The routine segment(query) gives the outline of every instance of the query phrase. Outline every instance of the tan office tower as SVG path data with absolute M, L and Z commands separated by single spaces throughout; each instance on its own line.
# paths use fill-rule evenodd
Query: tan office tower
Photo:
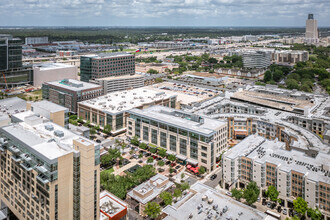
M 308 17 L 308 19 L 306 21 L 306 29 L 305 38 L 307 42 L 312 43 L 318 42 L 318 33 L 317 24 L 317 20 L 315 20 L 313 14 L 309 14 Z
M 89 140 L 74 134 L 68 130 L 58 125 L 51 122 L 44 122 L 42 118 L 33 115 L 25 118 L 23 122 L 13 124 L 0 128 L 0 154 L 1 170 L 0 183 L 1 187 L 0 194 L 0 199 L 7 207 L 9 215 L 13 214 L 19 219 L 30 220 L 34 219 L 45 220 L 91 220 L 99 219 L 99 197 L 100 193 L 99 184 L 99 170 L 100 154 L 99 145 Z

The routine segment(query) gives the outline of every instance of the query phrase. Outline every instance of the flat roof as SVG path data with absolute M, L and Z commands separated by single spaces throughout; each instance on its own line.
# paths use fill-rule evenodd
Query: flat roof
M 82 105 L 96 109 L 111 114 L 116 114 L 122 112 L 148 104 L 151 104 L 162 100 L 176 97 L 176 95 L 171 95 L 165 92 L 161 92 L 148 89 L 141 87 L 143 88 L 138 88 L 130 90 L 120 91 L 109 93 L 106 95 L 102 96 L 89 100 L 83 101 L 78 103 L 78 105 Z
M 100 85 L 95 84 L 81 81 L 72 79 L 63 79 L 65 80 L 60 80 L 49 82 L 47 82 L 47 84 L 63 88 L 68 90 L 75 91 L 79 91 L 91 89 L 102 88 Z
M 46 100 L 42 100 L 37 102 L 33 102 L 32 101 L 31 106 L 40 108 L 46 110 L 50 112 L 67 111 L 69 111 L 69 109 L 60 105 L 56 104 Z
M 309 179 L 316 181 L 321 181 L 330 184 L 330 172 L 324 167 L 329 167 L 330 163 L 328 154 L 320 152 L 318 154 L 315 158 L 308 156 L 303 152 L 295 150 L 290 150 L 292 151 L 285 150 L 285 143 L 266 139 L 260 136 L 254 135 L 250 135 L 238 144 L 229 150 L 224 156 L 226 158 L 234 159 L 240 156 L 244 156 L 251 159 L 256 163 L 260 163 L 263 164 L 267 162 L 274 164 L 281 170 L 287 172 L 294 171 L 299 172 L 303 174 Z
M 107 58 L 119 57 L 128 56 L 134 56 L 134 54 L 122 52 L 118 52 L 116 53 L 106 53 L 94 54 L 84 55 L 81 57 L 89 57 L 97 59 L 100 58 L 100 59 Z
M 1 128 L 1 131 L 6 133 L 6 135 L 19 142 L 25 147 L 33 153 L 46 161 L 50 163 L 56 162 L 57 158 L 67 154 L 74 151 L 73 146 L 73 140 L 85 139 L 83 141 L 90 144 L 93 143 L 96 145 L 96 143 L 77 135 L 70 131 L 54 123 L 50 122 L 44 122 L 43 119 L 34 115 L 30 115 L 32 116 L 25 117 L 23 122 L 18 123 L 14 124 Z M 55 132 L 63 134 L 61 136 L 55 135 Z
M 117 215 L 117 214 L 123 212 L 126 208 L 127 210 L 128 205 L 123 201 L 114 195 L 109 192 L 105 190 L 100 193 L 100 220 L 108 219 L 109 217 L 112 218 Z
M 149 180 L 137 186 L 130 191 L 129 191 L 127 195 L 128 195 L 132 198 L 143 204 L 145 204 L 157 197 L 161 192 L 165 191 L 175 184 L 174 183 L 170 181 L 168 181 L 165 185 L 161 187 L 157 187 L 156 183 L 157 184 L 163 183 L 164 181 L 170 180 L 165 176 L 161 174 L 157 174 Z M 134 191 L 142 194 L 146 194 L 146 193 L 151 191 L 152 193 L 144 198 L 140 197 L 134 193 Z M 149 182 L 151 181 L 155 182 L 153 183 Z
M 11 114 L 9 115 L 16 113 L 27 110 L 26 109 L 26 101 L 17 97 L 11 97 L 13 98 L 8 98 L 0 100 L 0 111 L 5 112 L 3 113 Z
M 125 79 L 140 78 L 144 78 L 144 76 L 136 74 L 134 75 L 128 75 L 114 76 L 101 78 L 95 79 L 95 81 L 99 81 L 106 80 L 104 81 L 111 80 L 118 80 Z
M 70 68 L 74 67 L 76 66 L 72 65 L 61 63 L 39 63 L 41 64 L 37 64 L 33 65 L 34 69 L 36 67 L 40 68 L 41 71 L 51 70 L 55 69 Z
M 168 215 L 163 220 L 171 220 L 194 219 L 209 219 L 208 216 L 212 215 L 214 219 L 243 219 L 250 220 L 248 219 L 260 220 L 264 219 L 268 216 L 266 214 L 258 210 L 241 203 L 230 197 L 224 195 L 218 192 L 214 189 L 200 182 L 197 182 L 191 186 L 190 190 L 185 197 L 184 197 L 178 202 L 173 205 L 169 205 L 165 207 L 162 211 Z M 217 213 L 221 212 L 223 213 L 221 217 Z M 212 200 L 211 204 L 208 203 Z
M 207 135 L 207 136 L 211 135 L 215 133 L 215 129 L 219 128 L 219 127 L 227 124 L 227 122 L 200 116 L 182 111 L 162 106 L 156 105 L 158 106 L 152 106 L 143 110 L 139 109 L 133 109 L 129 111 L 129 113 L 137 115 L 157 121 L 170 125 L 192 131 L 197 133 L 201 133 Z

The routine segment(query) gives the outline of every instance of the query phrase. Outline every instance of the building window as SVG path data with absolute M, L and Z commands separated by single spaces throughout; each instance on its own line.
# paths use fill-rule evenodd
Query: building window
M 151 141 L 152 143 L 156 145 L 158 145 L 158 140 L 157 142 L 158 134 L 157 130 L 153 129 L 152 128 Z
M 143 126 L 143 140 L 145 141 L 149 141 L 149 128 L 145 126 Z
M 170 150 L 176 152 L 176 136 L 170 135 Z
M 168 147 L 167 146 L 167 137 L 166 133 L 162 132 L 160 132 L 160 146 L 164 148 Z
M 190 143 L 190 157 L 197 160 L 198 158 L 198 148 L 197 141 L 193 140 L 191 140 Z
M 181 139 L 180 137 L 180 154 L 187 156 L 187 141 L 185 139 Z

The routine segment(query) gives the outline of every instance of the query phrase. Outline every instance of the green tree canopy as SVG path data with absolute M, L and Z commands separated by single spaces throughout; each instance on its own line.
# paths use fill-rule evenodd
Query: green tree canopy
M 160 148 L 158 148 L 158 150 L 157 154 L 162 157 L 165 157 L 166 155 L 166 149 Z
M 152 163 L 154 161 L 153 157 L 149 157 L 147 160 L 147 163 Z
M 320 220 L 322 219 L 322 215 L 321 211 L 317 208 L 313 209 L 312 208 L 308 208 L 307 211 L 307 216 L 311 218 L 313 220 Z
M 299 89 L 299 86 L 298 81 L 297 81 L 294 79 L 287 79 L 286 82 L 287 88 L 292 90 L 293 89 Z
M 268 81 L 272 80 L 272 75 L 271 71 L 267 70 L 264 74 L 264 82 L 268 82 Z
M 149 217 L 153 219 L 157 218 L 160 214 L 161 212 L 161 208 L 159 204 L 155 202 L 151 202 L 147 203 L 147 204 L 145 208 L 144 213 L 149 216 Z
M 160 166 L 164 166 L 165 165 L 164 161 L 160 160 L 156 163 Z
M 153 69 L 149 69 L 147 72 L 147 73 L 152 74 L 158 74 L 159 72 L 157 70 Z
M 139 146 L 139 148 L 143 149 L 147 149 L 147 144 L 145 143 L 140 143 Z
M 182 191 L 180 189 L 176 188 L 173 193 L 173 196 L 176 198 L 178 198 L 182 196 Z
M 299 197 L 297 197 L 293 202 L 294 210 L 300 214 L 300 215 L 304 215 L 306 212 L 308 208 L 308 204 L 307 203 L 303 198 Z
M 275 70 L 275 72 L 273 74 L 273 80 L 277 82 L 278 82 L 282 79 L 284 75 L 282 71 L 280 70 Z
M 260 190 L 256 183 L 257 182 L 251 181 L 247 186 L 243 193 L 243 197 L 249 205 L 250 205 L 257 201 L 258 198 L 260 193 Z
M 167 159 L 171 161 L 175 161 L 176 160 L 176 156 L 171 154 L 170 153 L 167 157 Z
M 198 171 L 200 174 L 204 174 L 206 172 L 206 168 L 202 166 L 200 167 L 199 167 Z
M 279 193 L 276 188 L 272 185 L 270 185 L 265 193 L 266 193 L 267 198 L 270 198 L 271 201 L 277 202 L 278 200 Z
M 181 190 L 184 191 L 190 188 L 190 187 L 189 183 L 185 182 L 181 184 L 180 187 Z
M 231 190 L 232 195 L 236 200 L 240 201 L 240 200 L 243 196 L 243 191 L 235 188 Z
M 161 193 L 160 196 L 160 197 L 163 201 L 166 206 L 169 205 L 171 205 L 173 201 L 173 197 L 172 194 L 166 191 L 165 191 Z
M 140 143 L 137 136 L 135 136 L 131 139 L 130 143 L 136 146 L 139 146 L 139 142 Z

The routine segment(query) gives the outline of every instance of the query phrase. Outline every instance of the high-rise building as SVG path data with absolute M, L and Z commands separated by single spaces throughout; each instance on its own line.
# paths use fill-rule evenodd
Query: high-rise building
M 252 68 L 263 69 L 268 67 L 271 63 L 271 53 L 267 51 L 249 51 L 243 53 L 243 64 L 244 68 Z
M 0 128 L 0 157 L 1 167 L 0 184 L 1 188 L 0 193 L 0 198 L 7 208 L 9 213 L 13 213 L 18 219 L 62 220 L 71 219 L 99 219 L 100 211 L 99 202 L 100 190 L 100 186 L 99 182 L 100 176 L 99 166 L 100 162 L 100 146 L 94 142 L 80 136 L 74 134 L 68 130 L 52 122 L 44 122 L 43 118 L 33 115 L 25 118 L 23 122 L 13 124 Z
M 308 19 L 306 21 L 306 29 L 305 38 L 308 43 L 314 43 L 318 42 L 318 33 L 317 20 L 315 20 L 313 14 L 309 14 L 308 17 Z
M 133 54 L 118 52 L 120 53 L 107 53 L 95 55 L 89 55 L 81 56 L 80 61 L 80 74 L 81 80 L 87 82 L 90 80 L 114 76 L 131 75 L 135 75 L 135 55 Z
M 10 35 L 0 35 L 0 70 L 2 73 L 0 77 L 0 87 L 6 87 L 6 86 L 10 87 L 27 84 L 33 82 L 33 77 L 32 70 L 31 66 L 22 66 L 22 44 L 23 44 L 22 40 L 18 38 L 14 38 Z

